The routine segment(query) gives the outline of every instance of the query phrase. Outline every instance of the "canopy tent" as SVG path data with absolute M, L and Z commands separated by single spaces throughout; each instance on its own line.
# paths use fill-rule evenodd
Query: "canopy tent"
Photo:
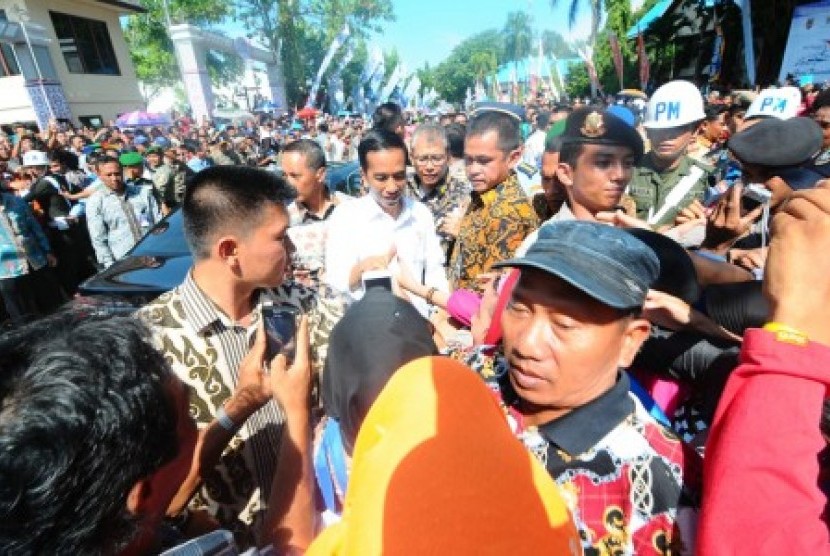
M 626 35 L 628 39 L 632 39 L 636 38 L 638 34 L 646 32 L 653 23 L 663 17 L 666 13 L 678 0 L 660 0 L 639 19 L 629 30 Z M 709 8 L 714 6 L 716 0 L 704 0 L 704 7 Z

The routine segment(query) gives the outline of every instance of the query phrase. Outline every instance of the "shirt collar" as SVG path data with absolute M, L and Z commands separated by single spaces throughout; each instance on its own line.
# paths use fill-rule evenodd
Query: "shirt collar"
M 218 321 L 228 328 L 237 326 L 198 286 L 193 278 L 191 269 L 179 289 L 181 297 L 185 320 L 191 324 L 199 335 L 203 334 Z M 256 300 L 252 324 L 258 323 L 259 308 L 261 297 L 261 290 L 254 293 Z
M 371 193 L 368 193 L 356 201 L 358 202 L 363 202 L 367 215 L 369 219 L 380 218 L 384 217 L 393 218 L 386 213 L 372 196 Z M 399 221 L 409 217 L 413 204 L 413 200 L 406 195 L 402 195 L 402 208 L 400 213 L 397 218 L 392 220 Z
M 432 189 L 424 193 L 425 190 L 421 184 L 421 180 L 417 173 L 414 175 L 410 185 L 417 198 L 422 202 L 441 195 L 445 192 L 447 186 L 449 175 L 449 166 L 444 175 L 435 185 Z
M 597 398 L 575 409 L 561 417 L 539 427 L 539 431 L 545 439 L 572 455 L 583 454 L 600 441 L 635 410 L 635 405 L 629 394 L 630 382 L 627 374 L 623 371 L 616 383 L 612 388 Z

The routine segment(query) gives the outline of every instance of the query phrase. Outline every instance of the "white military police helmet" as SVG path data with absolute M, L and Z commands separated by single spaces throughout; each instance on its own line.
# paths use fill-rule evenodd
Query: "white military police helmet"
M 703 98 L 700 92 L 695 85 L 687 81 L 676 80 L 665 84 L 656 90 L 648 103 L 644 125 L 647 129 L 660 129 L 677 127 L 701 121 L 705 118 Z
M 800 107 L 802 99 L 801 93 L 799 89 L 795 87 L 783 87 L 781 88 L 769 88 L 762 91 L 756 99 L 752 102 L 745 115 L 745 119 L 760 117 L 772 117 L 784 120 L 792 118 L 796 116 Z

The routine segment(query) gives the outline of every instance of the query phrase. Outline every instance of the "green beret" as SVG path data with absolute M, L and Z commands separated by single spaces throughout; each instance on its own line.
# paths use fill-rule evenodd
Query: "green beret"
M 119 161 L 122 166 L 136 166 L 143 165 L 144 160 L 140 154 L 136 152 L 127 152 L 120 155 Z

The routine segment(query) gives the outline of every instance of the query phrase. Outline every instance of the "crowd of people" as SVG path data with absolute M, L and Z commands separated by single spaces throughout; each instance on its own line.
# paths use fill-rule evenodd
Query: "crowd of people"
M 170 128 L 65 130 L 55 121 L 39 136 L 20 126 L 1 139 L 0 292 L 12 326 L 0 339 L 0 552 L 11 554 L 357 554 L 402 553 L 703 554 L 830 552 L 827 505 L 830 425 L 824 357 L 830 358 L 830 331 L 823 303 L 829 302 L 830 178 L 830 92 L 787 87 L 705 96 L 689 81 L 671 81 L 646 98 L 585 102 L 480 103 L 468 112 L 425 117 L 382 103 L 371 118 L 323 115 L 311 121 L 269 116 L 221 128 L 182 117 Z M 180 285 L 127 316 L 90 315 L 59 307 L 86 277 L 119 261 L 159 220 L 179 210 L 193 263 Z M 325 178 L 332 163 L 357 162 L 362 185 L 356 198 L 331 189 Z

